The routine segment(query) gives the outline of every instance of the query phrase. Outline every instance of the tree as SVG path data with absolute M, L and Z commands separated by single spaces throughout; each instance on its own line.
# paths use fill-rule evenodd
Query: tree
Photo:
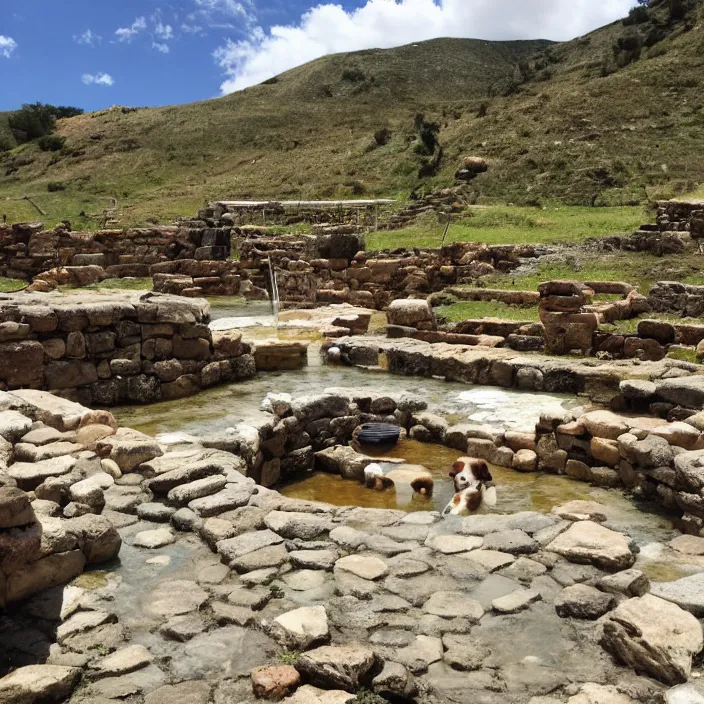
M 54 131 L 57 119 L 77 116 L 83 113 L 82 109 L 69 106 L 56 106 L 38 102 L 33 104 L 24 104 L 20 110 L 16 111 L 9 116 L 8 122 L 15 138 L 20 143 L 31 141 L 49 135 Z

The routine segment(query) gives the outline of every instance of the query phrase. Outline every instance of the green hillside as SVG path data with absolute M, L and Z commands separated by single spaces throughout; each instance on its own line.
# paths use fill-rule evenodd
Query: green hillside
M 14 220 L 40 217 L 23 196 L 30 196 L 46 213 L 46 222 L 67 218 L 80 225 L 80 213 L 98 213 L 116 198 L 123 223 L 139 223 L 155 217 L 162 222 L 193 213 L 206 199 L 259 197 L 298 198 L 401 194 L 452 184 L 461 157 L 470 154 L 486 157 L 491 169 L 471 184 L 477 200 L 534 204 L 554 201 L 584 205 L 632 203 L 691 190 L 704 180 L 702 91 L 704 27 L 698 20 L 701 3 L 683 0 L 685 12 L 673 18 L 668 0 L 633 25 L 616 23 L 565 44 L 441 39 L 389 50 L 373 50 L 326 57 L 297 68 L 263 84 L 223 98 L 194 104 L 148 109 L 115 108 L 59 121 L 57 132 L 67 140 L 60 152 L 42 152 L 33 142 L 0 155 L 0 210 Z M 438 143 L 425 150 L 424 139 L 434 124 Z M 0 113 L 0 132 L 7 119 Z

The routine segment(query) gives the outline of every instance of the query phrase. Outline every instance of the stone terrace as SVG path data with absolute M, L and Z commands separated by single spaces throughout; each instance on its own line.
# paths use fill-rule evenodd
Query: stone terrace
M 51 390 L 89 405 L 113 406 L 122 403 L 147 403 L 189 396 L 202 388 L 252 377 L 256 372 L 254 359 L 239 332 L 210 333 L 209 303 L 202 299 L 189 299 L 158 294 L 122 293 L 94 293 L 73 295 L 24 293 L 0 295 L 0 383 L 4 389 L 29 388 Z

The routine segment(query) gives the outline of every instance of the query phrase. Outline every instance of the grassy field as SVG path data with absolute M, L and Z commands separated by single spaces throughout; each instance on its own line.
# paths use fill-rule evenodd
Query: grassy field
M 0 277 L 0 293 L 6 293 L 21 290 L 27 286 L 27 282 L 19 281 L 15 279 L 9 279 L 4 277 Z
M 116 200 L 120 222 L 125 226 L 192 215 L 205 201 L 222 198 L 321 198 L 401 195 L 452 185 L 463 155 L 484 156 L 490 169 L 469 185 L 470 197 L 479 204 L 506 203 L 547 206 L 557 201 L 573 205 L 625 206 L 694 191 L 704 180 L 704 110 L 700 93 L 704 70 L 704 7 L 700 1 L 684 0 L 691 11 L 685 21 L 669 21 L 667 2 L 651 10 L 649 21 L 634 27 L 617 22 L 569 42 L 553 45 L 543 42 L 488 42 L 459 39 L 435 40 L 389 50 L 375 50 L 325 57 L 244 91 L 216 100 L 150 109 L 113 108 L 60 121 L 57 132 L 67 140 L 60 152 L 42 152 L 36 144 L 22 145 L 0 156 L 0 211 L 11 221 L 43 218 L 49 225 L 68 218 L 76 228 L 95 226 L 97 217 Z M 431 155 L 424 153 L 416 116 L 438 125 L 434 167 L 420 171 Z M 586 236 L 579 223 L 548 217 L 554 223 L 544 237 L 573 240 Z M 532 226 L 508 221 L 505 233 L 495 227 L 496 242 Z M 470 238 L 472 228 L 482 229 L 479 219 L 474 223 L 457 223 L 453 236 Z M 631 39 L 642 45 L 632 56 L 619 51 L 618 44 Z M 431 222 L 417 237 L 437 240 L 437 230 Z M 32 196 L 45 215 L 20 198 Z M 628 230 L 626 221 L 605 229 Z M 0 131 L 6 130 L 7 116 L 0 116 Z
M 469 319 L 496 318 L 508 320 L 529 322 L 538 320 L 538 307 L 516 307 L 493 301 L 466 301 L 436 308 L 436 314 L 450 322 L 457 322 Z
M 643 207 L 610 207 L 598 208 L 569 206 L 538 208 L 510 206 L 484 206 L 471 208 L 471 214 L 451 223 L 445 239 L 446 243 L 469 241 L 483 242 L 489 244 L 509 244 L 530 243 L 534 244 L 567 243 L 578 243 L 587 238 L 614 234 L 631 232 L 654 216 Z M 439 247 L 443 239 L 446 223 L 443 217 L 424 217 L 411 228 L 396 231 L 372 233 L 366 237 L 368 250 L 394 249 L 401 247 Z

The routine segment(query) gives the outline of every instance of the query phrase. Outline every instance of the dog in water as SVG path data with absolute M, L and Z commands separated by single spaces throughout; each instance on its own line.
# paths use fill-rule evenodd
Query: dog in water
M 493 480 L 487 464 L 484 460 L 467 457 L 460 457 L 454 464 L 450 476 L 454 482 L 455 493 L 453 498 L 443 511 L 443 516 L 450 515 L 466 516 L 478 511 L 482 505 L 495 506 L 497 501 L 496 487 L 489 485 Z

